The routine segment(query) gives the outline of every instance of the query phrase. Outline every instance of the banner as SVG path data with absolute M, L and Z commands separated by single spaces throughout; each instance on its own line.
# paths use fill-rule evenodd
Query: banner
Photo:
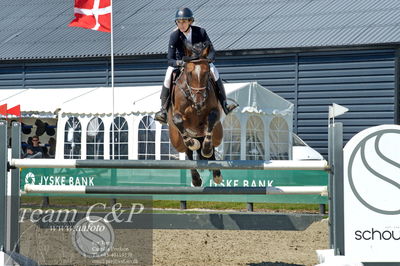
M 384 125 L 366 129 L 353 137 L 344 148 L 344 211 L 345 243 L 345 255 L 363 262 L 400 262 L 400 256 L 400 214 L 400 125 Z

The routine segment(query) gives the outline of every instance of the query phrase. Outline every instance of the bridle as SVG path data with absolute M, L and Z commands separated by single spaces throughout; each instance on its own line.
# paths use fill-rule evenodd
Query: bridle
M 205 101 L 207 97 L 207 87 L 209 86 L 198 88 L 194 88 L 189 85 L 186 80 L 186 86 L 189 92 L 190 99 L 192 102 L 192 107 L 196 108 L 195 107 L 196 104 L 202 106 L 203 106 Z M 198 94 L 202 94 L 202 98 L 200 102 L 196 102 L 196 97 Z
M 210 89 L 210 81 L 209 77 L 207 77 L 207 82 L 207 86 L 198 88 L 193 87 L 189 85 L 188 81 L 188 77 L 186 76 L 184 87 L 183 89 L 181 86 L 181 90 L 188 99 L 191 100 L 193 108 L 198 109 L 194 106 L 203 106 L 207 98 L 207 93 L 209 87 Z M 201 62 L 205 62 L 209 63 L 209 60 L 205 59 L 196 59 L 189 62 L 196 63 Z M 197 95 L 200 95 L 198 94 L 202 94 L 202 99 L 200 102 L 196 102 Z M 208 73 L 207 72 L 207 76 L 210 74 Z M 197 110 L 198 112 L 201 110 Z

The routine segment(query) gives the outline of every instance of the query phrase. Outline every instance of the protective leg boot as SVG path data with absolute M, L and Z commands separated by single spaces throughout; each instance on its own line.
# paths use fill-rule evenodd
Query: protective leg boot
M 166 124 L 167 122 L 167 113 L 169 105 L 170 99 L 170 91 L 168 87 L 162 86 L 161 97 L 160 95 L 161 103 L 161 109 L 155 115 L 155 120 L 159 121 L 161 123 Z
M 217 96 L 220 103 L 225 114 L 227 115 L 236 108 L 239 106 L 236 104 L 229 104 L 228 106 L 226 99 L 226 94 L 224 86 L 222 82 L 221 78 L 216 81 L 217 89 Z

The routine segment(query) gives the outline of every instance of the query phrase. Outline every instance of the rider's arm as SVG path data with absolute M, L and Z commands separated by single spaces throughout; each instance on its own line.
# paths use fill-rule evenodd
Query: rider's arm
M 168 55 L 167 53 L 168 65 L 170 66 L 177 67 L 181 65 L 182 61 L 183 60 L 178 59 L 176 54 L 177 52 L 177 46 L 179 42 L 179 30 L 177 30 L 171 33 L 168 48 Z
M 201 30 L 202 36 L 203 34 L 204 41 L 208 41 L 210 44 L 210 48 L 207 58 L 208 59 L 213 62 L 214 60 L 215 62 L 215 50 L 211 41 L 205 29 L 203 27 Z

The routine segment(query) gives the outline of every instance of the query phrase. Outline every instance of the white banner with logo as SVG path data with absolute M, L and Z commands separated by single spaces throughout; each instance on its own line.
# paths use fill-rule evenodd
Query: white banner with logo
M 348 142 L 344 149 L 344 216 L 345 238 L 345 255 L 356 258 L 363 262 L 400 262 L 400 134 L 400 125 L 383 125 L 366 129 L 355 136 Z

